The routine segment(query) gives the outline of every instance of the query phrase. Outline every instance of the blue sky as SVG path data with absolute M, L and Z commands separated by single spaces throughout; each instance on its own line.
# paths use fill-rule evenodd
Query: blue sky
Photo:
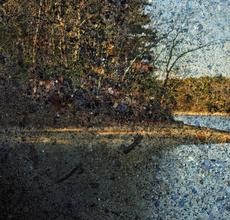
M 152 0 L 156 8 L 151 11 L 155 17 L 156 12 L 161 11 L 161 17 L 169 18 L 169 17 L 174 19 L 173 21 L 179 25 L 180 23 L 174 14 L 178 14 L 182 17 L 192 13 L 191 19 L 189 19 L 190 25 L 188 33 L 188 38 L 192 42 L 197 37 L 197 41 L 201 40 L 203 42 L 209 42 L 213 41 L 222 42 L 204 50 L 204 49 L 191 54 L 185 58 L 180 62 L 180 66 L 186 70 L 186 74 L 189 75 L 199 76 L 202 75 L 217 75 L 221 74 L 230 77 L 230 0 Z M 198 37 L 198 31 L 204 33 Z

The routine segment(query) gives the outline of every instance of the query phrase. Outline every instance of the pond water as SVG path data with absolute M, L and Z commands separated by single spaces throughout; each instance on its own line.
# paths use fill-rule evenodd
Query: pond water
M 158 182 L 156 189 L 159 193 L 159 194 L 153 202 L 152 209 L 153 210 L 151 219 L 183 219 L 222 220 L 230 220 L 230 143 L 225 144 L 212 144 L 190 145 L 183 145 L 177 146 L 163 152 L 161 157 L 157 162 L 158 165 L 154 175 Z M 177 116 L 176 119 L 182 121 L 186 124 L 209 127 L 223 130 L 230 131 L 230 117 L 208 116 Z
M 226 220 L 230 219 L 230 144 L 219 144 L 217 145 L 182 145 L 170 150 L 164 152 L 163 157 L 159 160 L 155 176 L 158 181 L 158 185 L 154 188 L 159 192 L 157 197 L 153 201 L 154 216 L 150 219 L 192 219 L 216 220 L 214 219 Z
M 198 126 L 204 127 L 213 128 L 221 130 L 230 131 L 230 116 L 194 116 L 182 115 L 180 116 L 175 116 L 174 118 L 179 121 L 183 121 L 186 124 Z

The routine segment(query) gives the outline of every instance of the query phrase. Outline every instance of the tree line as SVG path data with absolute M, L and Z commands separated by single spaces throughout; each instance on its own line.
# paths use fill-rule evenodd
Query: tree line
M 70 74 L 74 74 L 79 77 L 92 71 L 105 75 L 115 75 L 124 78 L 125 71 L 129 66 L 132 60 L 139 56 L 148 53 L 152 42 L 151 38 L 154 38 L 154 31 L 145 26 L 150 22 L 150 18 L 145 14 L 144 9 L 148 1 L 142 0 L 105 0 L 101 1 L 95 0 L 77 0 L 63 1 L 42 0 L 36 1 L 32 0 L 26 1 L 9 0 L 1 2 L 1 17 L 0 30 L 1 36 L 0 43 L 1 53 L 8 56 L 19 65 L 22 71 L 28 70 L 28 74 L 44 74 L 40 77 L 47 77 L 59 71 L 64 71 Z M 146 42 L 150 43 L 147 46 Z
M 221 76 L 209 77 L 208 76 L 195 78 L 194 77 L 190 77 L 183 79 L 175 78 L 170 81 L 170 87 L 166 102 L 174 111 L 191 112 L 197 112 L 195 113 L 204 112 L 214 113 L 217 112 L 230 114 L 230 100 L 229 96 L 230 92 L 230 79 L 226 77 Z
M 135 111 L 131 108 L 137 108 L 136 112 L 141 112 L 144 108 L 145 102 L 149 97 L 143 99 L 144 95 L 139 94 L 145 90 L 144 85 L 148 77 L 155 83 L 155 77 L 153 77 L 153 68 L 151 61 L 154 55 L 150 50 L 156 43 L 156 31 L 149 25 L 151 20 L 145 9 L 149 4 L 147 0 L 72 0 L 68 1 L 60 0 L 56 1 L 50 0 L 27 1 L 23 0 L 7 0 L 0 3 L 1 18 L 0 21 L 0 49 L 2 68 L 2 75 L 8 79 L 10 77 L 24 83 L 33 82 L 37 83 L 36 87 L 46 82 L 44 80 L 54 80 L 61 77 L 70 78 L 75 87 L 84 92 L 84 98 L 77 95 L 78 99 L 89 99 L 83 101 L 94 103 L 93 106 L 99 106 L 98 101 L 110 108 L 122 109 L 126 116 L 131 112 Z M 58 99 L 54 96 L 52 100 L 49 96 L 47 99 L 59 104 L 64 101 Z M 92 106 L 92 104 L 85 104 L 85 106 Z M 112 96 L 107 99 L 108 93 Z M 63 99 L 66 100 L 66 96 L 62 95 Z M 31 88 L 37 91 L 39 88 Z M 75 96 L 75 93 L 68 96 Z
M 34 91 L 38 91 L 39 85 L 46 93 L 56 80 L 60 92 L 60 86 L 64 85 L 64 82 L 71 81 L 71 93 L 65 95 L 49 94 L 44 103 L 50 100 L 60 109 L 64 106 L 70 106 L 75 109 L 73 97 L 78 99 L 77 107 L 80 101 L 86 103 L 82 106 L 102 106 L 119 112 L 126 116 L 131 115 L 137 117 L 157 120 L 170 118 L 170 109 L 172 102 L 168 100 L 175 95 L 171 90 L 171 76 L 173 71 L 179 68 L 178 63 L 186 55 L 209 45 L 200 41 L 203 32 L 199 37 L 199 42 L 194 41 L 194 46 L 189 40 L 189 27 L 194 25 L 189 23 L 189 15 L 184 16 L 180 13 L 170 15 L 157 11 L 157 7 L 149 13 L 147 9 L 152 8 L 154 4 L 147 0 L 72 0 L 68 1 L 60 0 L 5 0 L 0 2 L 0 79 L 15 80 L 24 85 L 28 85 Z M 155 73 L 160 70 L 164 74 L 160 81 Z M 15 85 L 15 83 L 9 82 L 3 85 Z M 1 98 L 5 100 L 6 96 Z M 32 91 L 32 99 L 34 95 Z

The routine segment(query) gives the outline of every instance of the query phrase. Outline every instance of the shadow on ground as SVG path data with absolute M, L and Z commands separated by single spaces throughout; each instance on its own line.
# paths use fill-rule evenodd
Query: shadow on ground
M 1 147 L 1 179 L 0 183 L 1 203 L 1 219 L 40 219 L 70 219 L 92 220 L 115 219 L 134 220 L 151 219 L 156 214 L 158 201 L 162 192 L 168 190 L 166 185 L 159 181 L 156 177 L 158 165 L 166 149 L 183 143 L 191 143 L 193 139 L 188 136 L 174 136 L 166 135 L 157 135 L 150 132 L 142 133 L 144 139 L 133 150 L 126 154 L 122 151 L 133 142 L 134 137 L 137 132 L 133 131 L 127 132 L 97 132 L 92 130 L 84 131 L 21 131 L 13 129 L 2 132 L 3 143 Z

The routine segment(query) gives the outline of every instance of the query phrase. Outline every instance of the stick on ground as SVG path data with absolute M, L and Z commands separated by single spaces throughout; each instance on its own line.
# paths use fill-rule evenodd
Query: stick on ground
M 126 154 L 127 154 L 131 151 L 138 145 L 139 145 L 143 138 L 143 136 L 141 135 L 137 135 L 134 139 L 133 143 L 128 146 L 127 146 L 123 149 L 123 153 Z
M 83 168 L 81 163 L 79 164 L 69 172 L 58 180 L 57 179 L 56 184 L 62 183 L 63 182 L 69 178 L 77 171 L 78 171 L 78 175 L 79 174 L 83 173 Z

